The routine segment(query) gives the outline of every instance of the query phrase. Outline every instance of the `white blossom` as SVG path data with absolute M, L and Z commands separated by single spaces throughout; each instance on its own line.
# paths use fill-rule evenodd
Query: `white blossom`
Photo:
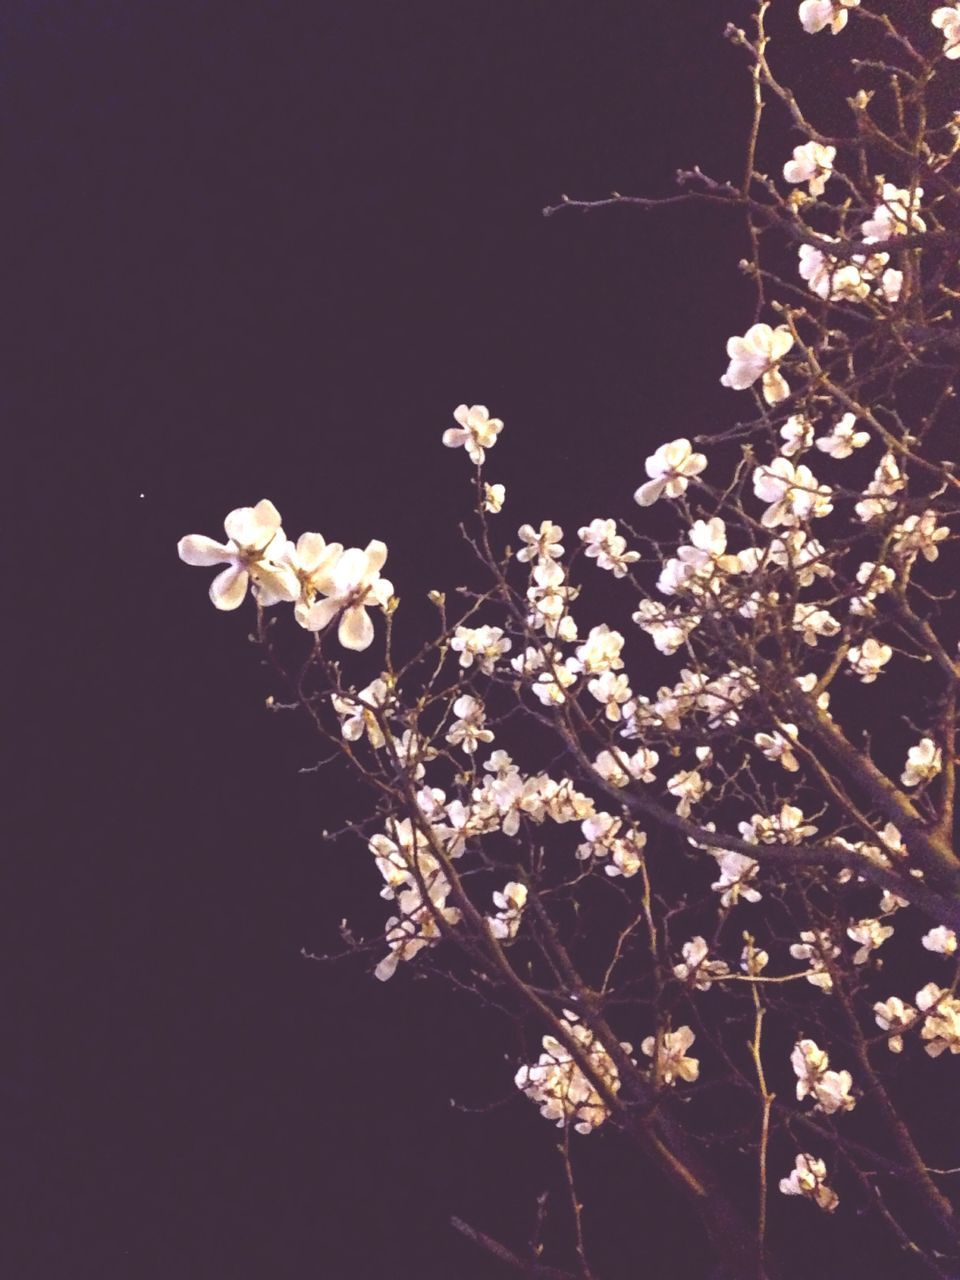
M 944 39 L 943 55 L 949 59 L 955 59 L 960 58 L 960 4 L 955 4 L 951 6 L 943 6 L 936 8 L 931 16 L 931 22 L 934 27 L 942 31 Z
M 484 727 L 484 705 L 472 695 L 463 694 L 453 704 L 453 713 L 457 718 L 446 735 L 446 740 L 453 745 L 459 745 L 468 754 L 475 753 L 479 744 L 493 741 L 494 733 Z
M 777 404 L 790 394 L 789 386 L 778 368 L 780 360 L 791 350 L 794 341 L 788 326 L 782 325 L 774 329 L 762 322 L 752 326 L 743 337 L 735 336 L 728 340 L 726 349 L 730 362 L 727 370 L 720 380 L 722 385 L 738 390 L 748 389 L 759 377 L 762 387 L 763 397 L 767 404 Z
M 848 10 L 859 6 L 860 0 L 802 0 L 798 13 L 804 31 L 810 34 L 816 34 L 829 25 L 834 36 L 844 29 L 848 20 Z
M 504 635 L 502 628 L 488 625 L 472 628 L 461 625 L 456 628 L 454 636 L 450 641 L 450 648 L 459 654 L 459 666 L 465 669 L 471 667 L 475 660 L 480 671 L 487 676 L 493 674 L 497 661 L 512 648 L 512 641 Z
M 691 444 L 686 438 L 679 438 L 658 448 L 645 462 L 646 475 L 651 478 L 635 492 L 634 499 L 640 506 L 649 506 L 664 495 L 669 498 L 676 498 L 686 491 L 690 478 L 700 474 L 705 469 L 706 459 L 704 455 L 693 451 Z
M 761 900 L 762 894 L 752 885 L 759 871 L 759 865 L 756 860 L 734 851 L 721 851 L 715 854 L 721 878 L 710 886 L 716 892 L 721 893 L 721 905 L 728 907 L 735 905 L 741 898 L 745 901 L 755 903 Z
M 570 1122 L 578 1132 L 585 1134 L 600 1126 L 610 1113 L 601 1095 L 581 1069 L 566 1046 L 549 1034 L 542 1039 L 543 1050 L 537 1064 L 521 1066 L 515 1077 L 516 1086 L 539 1106 L 541 1114 L 561 1127 Z M 571 1011 L 564 1011 L 562 1022 L 567 1033 L 576 1040 L 591 1069 L 609 1092 L 615 1094 L 619 1092 L 620 1082 L 617 1067 L 605 1048 Z M 621 1043 L 625 1052 L 631 1052 L 630 1044 Z
M 847 654 L 847 659 L 853 671 L 860 679 L 862 683 L 873 683 L 883 667 L 892 657 L 892 648 L 888 645 L 879 642 L 873 638 L 868 638 L 859 646 L 852 646 Z
M 487 918 L 490 931 L 493 937 L 499 940 L 508 941 L 516 937 L 528 895 L 527 885 L 519 882 L 511 881 L 506 884 L 502 891 L 494 891 L 492 896 L 494 904 L 498 909 L 496 915 Z
M 561 543 L 564 529 L 548 520 L 540 522 L 539 530 L 535 530 L 527 522 L 518 529 L 518 536 L 525 545 L 516 552 L 516 559 L 521 562 L 549 559 L 560 559 L 565 551 Z
M 663 1032 L 658 1046 L 655 1036 L 646 1037 L 641 1044 L 641 1051 L 649 1057 L 657 1056 L 653 1067 L 655 1078 L 659 1083 L 666 1085 L 674 1085 L 678 1079 L 690 1083 L 696 1081 L 699 1075 L 699 1060 L 686 1054 L 695 1039 L 695 1034 L 688 1026 L 682 1026 L 675 1031 Z
M 900 561 L 911 563 L 919 553 L 929 562 L 935 562 L 939 555 L 939 543 L 951 535 L 948 526 L 939 525 L 937 513 L 931 509 L 919 514 L 908 515 L 903 521 L 896 524 L 891 531 L 891 549 L 894 556 Z
M 894 455 L 888 452 L 881 459 L 874 473 L 873 478 L 864 491 L 863 499 L 855 505 L 855 510 L 859 518 L 866 523 L 893 510 L 896 504 L 891 496 L 905 487 L 905 482 Z
M 790 1196 L 802 1196 L 811 1200 L 821 1209 L 832 1214 L 839 1205 L 839 1198 L 835 1192 L 826 1185 L 826 1167 L 824 1161 L 807 1153 L 799 1153 L 795 1159 L 795 1167 L 788 1176 L 780 1180 L 779 1189 L 782 1194 Z
M 833 986 L 832 978 L 827 967 L 828 961 L 840 955 L 840 948 L 833 943 L 828 934 L 813 930 L 800 931 L 800 943 L 790 945 L 789 952 L 792 958 L 807 962 L 810 971 L 806 976 L 808 982 L 826 993 L 832 992 Z
M 754 741 L 768 760 L 780 763 L 785 770 L 795 773 L 799 768 L 799 764 L 792 748 L 798 737 L 797 725 L 785 723 L 771 734 L 757 733 L 754 737 Z
M 888 1033 L 887 1047 L 893 1054 L 902 1052 L 904 1042 L 902 1033 L 907 1030 L 916 1022 L 918 1015 L 917 1010 L 894 995 L 884 1002 L 874 1003 L 873 1010 L 877 1024 L 882 1030 Z
M 836 148 L 813 141 L 794 147 L 793 158 L 784 165 L 783 172 L 784 179 L 791 184 L 807 182 L 810 195 L 814 197 L 822 195 L 827 181 L 831 175 L 836 154 Z
M 490 417 L 487 407 L 483 405 L 468 406 L 462 403 L 452 413 L 459 427 L 447 429 L 443 435 L 443 444 L 449 448 L 465 447 L 469 457 L 478 466 L 484 462 L 486 450 L 494 445 L 499 434 L 503 428 L 503 421 Z
M 813 427 L 809 420 L 802 415 L 791 415 L 781 427 L 779 433 L 784 442 L 779 451 L 785 456 L 792 457 L 812 446 L 813 440 Z
M 356 694 L 332 695 L 332 704 L 341 721 L 341 734 L 346 741 L 357 741 L 365 733 L 374 749 L 382 749 L 386 740 L 375 712 L 387 706 L 391 696 L 390 686 L 384 678 L 378 678 Z
M 870 432 L 854 430 L 857 419 L 855 414 L 847 412 L 833 427 L 828 435 L 817 438 L 816 447 L 833 458 L 839 460 L 850 456 L 853 450 L 861 448 L 870 441 Z
M 855 1106 L 855 1098 L 851 1095 L 852 1077 L 848 1071 L 834 1071 L 829 1069 L 829 1056 L 811 1039 L 800 1039 L 791 1053 L 791 1064 L 797 1077 L 796 1094 L 798 1102 L 810 1095 L 815 1101 L 815 1109 L 828 1114 L 850 1110 Z
M 912 191 L 898 188 L 893 184 L 884 182 L 882 186 L 880 203 L 875 207 L 873 216 L 862 224 L 863 243 L 886 240 L 910 232 L 925 232 L 926 224 L 917 211 L 924 193 L 923 188 L 917 187 Z
M 769 463 L 756 468 L 753 473 L 754 494 L 761 500 L 770 504 L 761 518 L 762 524 L 768 528 L 781 524 L 791 525 L 808 518 L 826 516 L 832 509 L 832 490 L 827 486 L 820 485 L 806 465 L 795 465 L 785 456 L 779 455 Z
M 866 963 L 872 952 L 881 946 L 895 932 L 892 926 L 882 924 L 879 919 L 865 919 L 848 926 L 847 935 L 858 944 L 858 949 L 853 956 L 853 964 L 858 965 Z
M 948 1049 L 952 1055 L 960 1054 L 960 1001 L 932 982 L 925 985 L 916 995 L 916 1004 L 925 1016 L 921 1032 L 925 1051 L 931 1057 L 937 1057 Z
M 710 988 L 715 979 L 729 975 L 729 968 L 723 960 L 708 960 L 708 947 L 704 937 L 697 935 L 682 946 L 683 963 L 675 965 L 673 971 L 676 977 L 682 981 L 688 983 L 698 990 L 704 991 Z
M 931 780 L 942 771 L 942 750 L 930 737 L 923 737 L 919 743 L 908 750 L 906 763 L 900 779 L 906 787 L 914 787 Z
M 595 518 L 588 526 L 581 527 L 578 531 L 579 538 L 584 543 L 586 557 L 596 559 L 599 568 L 613 573 L 614 577 L 621 578 L 625 576 L 631 564 L 639 560 L 639 552 L 627 551 L 625 538 L 617 533 L 615 520 Z
M 349 548 L 333 561 L 322 575 L 314 575 L 317 590 L 326 597 L 312 605 L 302 624 L 310 631 L 323 631 L 339 613 L 338 640 L 343 647 L 355 651 L 365 650 L 374 640 L 374 628 L 366 609 L 374 604 L 385 609 L 393 593 L 392 583 L 380 577 L 380 571 L 387 557 L 387 548 L 382 541 L 373 540 L 363 549 Z
M 958 941 L 955 931 L 945 926 L 939 926 L 932 929 L 922 937 L 921 942 L 924 948 L 932 952 L 946 956 L 951 956 L 957 953 Z
M 505 486 L 500 483 L 489 484 L 484 482 L 484 494 L 483 507 L 486 512 L 494 514 L 498 513 L 502 510 L 505 499 Z
M 215 607 L 224 611 L 236 610 L 241 605 L 250 585 L 261 605 L 267 606 L 284 601 L 295 602 L 300 594 L 300 583 L 295 570 L 288 561 L 288 543 L 281 527 L 281 518 L 271 501 L 263 499 L 254 507 L 237 508 L 228 514 L 224 523 L 228 540 L 225 545 L 203 535 L 188 535 L 178 542 L 179 559 L 192 566 L 224 566 L 210 585 L 209 594 Z

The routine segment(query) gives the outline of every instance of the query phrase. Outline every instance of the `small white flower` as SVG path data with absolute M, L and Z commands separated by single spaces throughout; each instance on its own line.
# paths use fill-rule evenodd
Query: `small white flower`
M 488 743 L 494 740 L 494 733 L 484 727 L 484 719 L 485 715 L 483 705 L 479 700 L 468 694 L 463 694 L 453 704 L 453 713 L 457 718 L 446 735 L 446 740 L 452 745 L 459 745 L 468 754 L 474 754 L 479 743 Z
M 496 514 L 502 510 L 505 499 L 505 486 L 499 483 L 493 484 L 484 483 L 484 496 L 483 507 L 486 512 Z
M 901 776 L 901 780 L 905 786 L 914 787 L 931 780 L 939 774 L 942 768 L 942 750 L 930 737 L 923 737 L 919 743 L 908 750 L 906 764 Z
M 642 1052 L 652 1058 L 656 1052 L 656 1061 L 654 1065 L 654 1074 L 659 1083 L 671 1085 L 679 1079 L 689 1083 L 695 1082 L 699 1075 L 699 1060 L 686 1055 L 686 1051 L 691 1047 L 696 1035 L 688 1026 L 683 1026 L 672 1032 L 666 1032 L 661 1036 L 658 1048 L 655 1036 L 646 1037 L 641 1045 Z
M 917 1010 L 894 995 L 886 1001 L 874 1003 L 873 1009 L 877 1025 L 888 1034 L 888 1049 L 895 1054 L 903 1051 L 903 1034 L 918 1018 Z
M 487 918 L 491 935 L 499 940 L 509 941 L 516 937 L 528 895 L 528 887 L 521 882 L 507 882 L 502 891 L 494 891 L 492 895 L 494 904 L 498 909 L 496 916 Z
M 767 529 L 781 524 L 794 525 L 801 520 L 826 516 L 832 511 L 832 491 L 828 486 L 820 485 L 808 467 L 802 464 L 797 465 L 781 454 L 753 471 L 754 494 L 761 500 L 770 504 L 761 517 L 761 522 Z
M 779 361 L 791 350 L 794 340 L 788 326 L 782 325 L 774 329 L 762 322 L 752 326 L 745 335 L 730 337 L 726 349 L 730 362 L 727 370 L 720 380 L 722 385 L 738 390 L 748 389 L 758 378 L 762 380 L 763 397 L 767 404 L 777 404 L 790 394 L 789 386 L 778 369 Z
M 679 497 L 687 488 L 689 479 L 701 473 L 706 465 L 705 455 L 693 451 L 690 442 L 685 438 L 680 438 L 658 448 L 645 462 L 646 475 L 651 478 L 634 493 L 634 500 L 641 506 L 650 506 L 665 494 L 669 498 Z
M 849 926 L 847 930 L 848 936 L 860 946 L 853 956 L 853 964 L 858 965 L 866 963 L 871 953 L 882 945 L 894 932 L 893 926 L 884 925 L 877 919 L 865 919 Z
M 791 415 L 780 429 L 780 435 L 784 442 L 779 451 L 785 456 L 792 457 L 810 447 L 813 442 L 813 426 L 803 415 Z
M 872 218 L 862 223 L 863 240 L 868 244 L 878 240 L 887 240 L 911 231 L 922 232 L 926 230 L 926 224 L 918 212 L 919 202 L 924 193 L 923 188 L 917 187 L 912 191 L 898 188 L 890 183 L 883 183 L 881 190 L 881 202 L 876 206 Z
M 932 929 L 922 937 L 921 941 L 924 948 L 932 952 L 946 956 L 952 956 L 957 952 L 958 942 L 955 931 L 945 926 L 939 926 Z
M 773 734 L 757 733 L 753 740 L 768 760 L 779 762 L 785 770 L 796 772 L 800 767 L 791 745 L 797 740 L 798 730 L 796 724 L 784 723 Z
M 815 1109 L 829 1114 L 853 1109 L 857 1100 L 851 1095 L 852 1077 L 848 1071 L 834 1071 L 829 1069 L 829 1057 L 812 1039 L 800 1039 L 791 1054 L 791 1063 L 797 1076 L 796 1095 L 799 1102 L 809 1095 L 815 1099 Z
M 626 551 L 626 539 L 616 531 L 616 523 L 611 519 L 602 519 L 596 518 L 587 526 L 581 527 L 578 531 L 578 536 L 584 544 L 586 557 L 596 559 L 599 568 L 613 573 L 615 577 L 621 578 L 627 574 L 630 564 L 639 560 L 639 553 L 634 551 Z
M 540 525 L 539 530 L 534 530 L 530 524 L 523 524 L 518 531 L 518 535 L 525 545 L 516 552 L 516 559 L 521 562 L 529 562 L 534 560 L 559 559 L 564 555 L 564 549 L 560 542 L 564 535 L 561 527 L 546 519 Z
M 869 638 L 860 646 L 854 646 L 847 652 L 847 659 L 854 673 L 858 675 L 862 683 L 874 683 L 882 668 L 892 658 L 892 648 L 888 645 L 880 643 L 873 638 Z
M 832 33 L 836 35 L 845 28 L 848 20 L 848 10 L 859 6 L 860 0 L 803 0 L 799 7 L 798 14 L 804 31 L 810 34 L 816 34 L 829 25 Z
M 815 197 L 823 194 L 826 183 L 832 173 L 836 150 L 834 146 L 826 146 L 815 141 L 810 141 L 805 144 L 795 147 L 793 153 L 793 158 L 784 165 L 783 174 L 786 181 L 792 184 L 807 182 L 810 195 Z
M 826 1167 L 824 1161 L 807 1153 L 799 1153 L 795 1159 L 795 1168 L 788 1176 L 780 1180 L 779 1189 L 782 1194 L 790 1196 L 802 1196 L 812 1200 L 821 1209 L 832 1214 L 840 1203 L 836 1192 L 826 1185 Z
M 934 27 L 942 31 L 944 39 L 943 55 L 949 59 L 960 59 L 960 3 L 952 6 L 943 6 L 935 9 L 931 17 L 931 22 Z
M 856 418 L 855 414 L 848 412 L 834 426 L 829 434 L 816 439 L 816 448 L 838 460 L 849 457 L 854 450 L 861 448 L 870 441 L 870 434 L 866 431 L 855 431 Z
M 462 403 L 453 411 L 453 415 L 459 426 L 445 430 L 442 443 L 449 448 L 465 447 L 469 457 L 478 466 L 482 464 L 485 458 L 485 450 L 493 446 L 504 425 L 501 420 L 490 417 L 487 407 L 483 405 L 468 406 Z
M 682 951 L 684 962 L 674 966 L 673 972 L 677 978 L 692 985 L 698 990 L 704 991 L 710 988 L 715 979 L 729 975 L 728 965 L 722 960 L 713 961 L 708 959 L 708 946 L 703 936 L 697 936 L 683 945 Z

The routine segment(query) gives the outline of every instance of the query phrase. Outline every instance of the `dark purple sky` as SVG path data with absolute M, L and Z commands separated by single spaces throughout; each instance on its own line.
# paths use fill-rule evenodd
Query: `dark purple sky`
M 16 446 L 11 499 L 39 506 L 15 535 L 28 597 L 15 629 L 40 678 L 22 685 L 17 754 L 30 766 L 28 876 L 40 907 L 13 920 L 5 943 L 2 1166 L 12 1220 L 5 1274 L 17 1280 L 324 1280 L 493 1278 L 446 1228 L 452 1212 L 523 1239 L 547 1128 L 522 1098 L 488 1117 L 451 1115 L 449 1096 L 477 1105 L 510 1093 L 511 1069 L 481 1015 L 402 977 L 384 989 L 358 967 L 332 972 L 300 960 L 300 946 L 323 947 L 352 902 L 317 833 L 343 816 L 339 785 L 296 774 L 312 757 L 307 739 L 261 709 L 269 687 L 245 638 L 250 616 L 217 616 L 206 600 L 207 575 L 178 564 L 174 544 L 186 532 L 218 534 L 226 511 L 271 496 L 293 534 L 308 527 L 350 544 L 381 536 L 391 548 L 387 569 L 402 597 L 463 580 L 454 525 L 469 503 L 465 463 L 439 445 L 455 404 L 483 402 L 507 422 L 491 476 L 508 482 L 508 522 L 627 514 L 645 455 L 660 442 L 730 424 L 739 408 L 719 386 L 725 339 L 752 319 L 735 264 L 743 249 L 732 220 L 698 210 L 541 217 L 560 194 L 668 193 L 674 169 L 700 161 L 722 178 L 738 174 L 749 92 L 739 59 L 720 36 L 725 17 L 744 18 L 740 1 L 415 0 L 408 4 L 201 0 L 7 0 L 0 15 L 8 373 L 0 398 Z M 657 1280 L 695 1263 L 697 1243 L 662 1232 L 663 1203 L 635 1170 L 618 1189 Z

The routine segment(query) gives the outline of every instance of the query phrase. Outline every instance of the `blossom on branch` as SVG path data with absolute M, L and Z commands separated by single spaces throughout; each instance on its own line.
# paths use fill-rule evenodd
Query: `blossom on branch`
M 764 323 L 759 323 L 752 326 L 743 337 L 735 336 L 728 340 L 726 349 L 730 362 L 727 371 L 720 379 L 721 384 L 735 390 L 748 389 L 757 379 L 761 379 L 763 398 L 770 405 L 778 403 L 790 395 L 790 388 L 778 367 L 779 361 L 793 348 L 794 340 L 788 326 L 782 325 L 774 329 Z
M 490 417 L 487 407 L 483 405 L 476 405 L 469 407 L 462 403 L 453 411 L 453 415 L 459 426 L 447 429 L 443 435 L 443 444 L 448 448 L 464 447 L 471 460 L 479 467 L 485 460 L 485 450 L 493 446 L 503 428 L 503 421 Z
M 784 165 L 783 172 L 784 179 L 791 184 L 807 182 L 810 195 L 814 197 L 822 195 L 827 181 L 831 176 L 837 149 L 831 145 L 824 145 L 815 141 L 810 141 L 794 148 L 793 158 Z
M 795 1159 L 795 1168 L 788 1176 L 780 1180 L 779 1189 L 782 1194 L 790 1196 L 802 1196 L 812 1200 L 821 1209 L 832 1214 L 839 1205 L 839 1198 L 835 1192 L 826 1185 L 826 1167 L 824 1161 L 807 1153 L 799 1153 Z
M 188 535 L 178 542 L 178 556 L 187 564 L 200 567 L 225 566 L 210 585 L 209 594 L 215 608 L 231 612 L 241 606 L 250 585 L 260 605 L 269 606 L 283 601 L 294 602 L 300 594 L 300 584 L 295 571 L 287 559 L 287 541 L 281 526 L 281 517 L 271 501 L 263 499 L 254 507 L 237 508 L 229 513 L 223 524 L 229 541 L 223 544 L 203 535 Z
M 901 775 L 901 780 L 905 786 L 914 787 L 931 780 L 942 771 L 942 750 L 930 737 L 923 737 L 919 743 L 908 750 L 906 763 Z
M 706 468 L 706 459 L 704 455 L 693 451 L 690 441 L 685 438 L 680 438 L 658 448 L 645 462 L 646 475 L 651 478 L 634 493 L 634 500 L 641 506 L 650 506 L 664 495 L 669 498 L 677 498 L 685 492 L 690 478 L 700 474 Z
M 942 6 L 935 9 L 931 17 L 931 22 L 934 27 L 942 31 L 944 39 L 943 55 L 949 59 L 960 59 L 960 4 L 955 4 L 951 6 Z
M 847 24 L 850 9 L 858 7 L 861 0 L 802 0 L 798 13 L 803 29 L 810 34 L 815 34 L 829 26 L 833 35 L 839 34 Z
M 366 609 L 374 605 L 386 608 L 393 594 L 392 582 L 380 577 L 380 571 L 387 557 L 387 549 L 383 541 L 371 540 L 365 549 L 349 548 L 336 559 L 323 574 L 313 575 L 317 590 L 326 597 L 311 607 L 302 624 L 307 630 L 318 631 L 325 629 L 339 613 L 338 640 L 344 648 L 360 652 L 369 647 L 374 638 L 374 628 Z

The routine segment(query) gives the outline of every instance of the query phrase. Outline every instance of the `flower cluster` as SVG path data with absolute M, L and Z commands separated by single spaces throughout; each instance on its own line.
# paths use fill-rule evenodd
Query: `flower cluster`
M 577 1132 L 585 1134 L 600 1126 L 608 1118 L 609 1110 L 604 1098 L 581 1068 L 568 1048 L 554 1037 L 547 1035 L 542 1040 L 543 1050 L 537 1064 L 521 1066 L 515 1077 L 516 1086 L 540 1107 L 541 1114 L 561 1127 L 571 1123 Z M 620 1089 L 620 1077 L 616 1065 L 603 1045 L 573 1012 L 564 1011 L 562 1023 L 566 1032 L 577 1044 L 589 1067 L 590 1073 L 598 1079 L 607 1093 L 616 1095 Z M 627 1053 L 632 1052 L 632 1045 L 622 1042 L 620 1047 Z

